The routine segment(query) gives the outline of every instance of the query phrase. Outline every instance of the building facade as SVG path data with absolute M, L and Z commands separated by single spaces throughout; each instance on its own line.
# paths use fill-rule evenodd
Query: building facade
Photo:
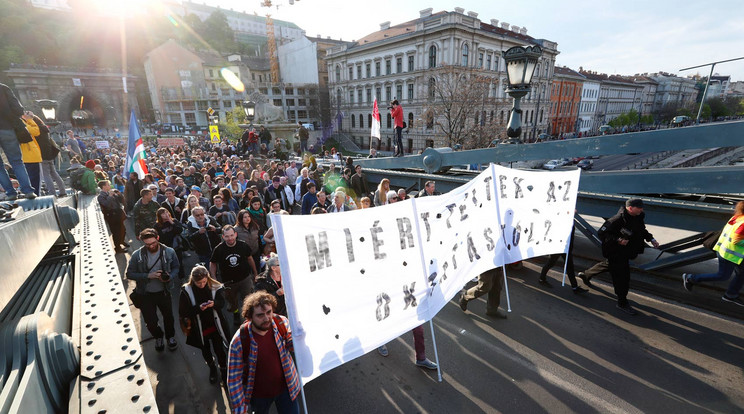
M 581 136 L 591 136 L 596 135 L 601 124 L 600 119 L 596 116 L 600 89 L 600 82 L 596 80 L 591 79 L 583 75 L 584 79 L 582 84 L 581 99 L 579 106 L 578 121 L 579 119 L 579 132 Z
M 640 105 L 642 93 L 644 86 L 627 79 L 620 76 L 603 74 L 590 71 L 581 71 L 580 73 L 590 80 L 600 83 L 600 88 L 595 115 L 600 126 L 606 124 L 613 119 L 633 109 L 637 111 Z
M 643 116 L 649 115 L 654 112 L 654 105 L 658 89 L 658 82 L 646 75 L 637 75 L 627 78 L 637 84 L 643 86 L 643 90 L 641 92 L 641 100 L 638 110 L 639 114 L 639 118 Z
M 579 108 L 582 96 L 583 83 L 586 78 L 581 74 L 566 67 L 562 67 L 556 66 L 554 75 L 551 86 L 550 107 L 550 134 L 554 136 L 564 136 L 571 133 L 578 133 L 579 125 L 578 121 Z
M 726 75 L 720 75 L 716 74 L 712 76 L 711 75 L 709 89 L 705 100 L 712 98 L 724 98 L 728 94 L 729 88 L 731 83 L 730 76 Z
M 437 125 L 444 115 L 433 111 L 439 98 L 433 96 L 438 76 L 445 70 L 459 71 L 464 75 L 487 79 L 487 94 L 478 102 L 463 103 L 473 106 L 468 118 L 470 124 L 503 124 L 502 133 L 492 139 L 506 138 L 505 125 L 513 100 L 504 92 L 507 82 L 502 52 L 513 46 L 541 45 L 543 52 L 533 78 L 533 91 L 522 99 L 523 140 L 533 139 L 548 129 L 549 91 L 558 44 L 547 40 L 529 37 L 526 29 L 493 19 L 487 24 L 478 19 L 478 14 L 458 8 L 451 12 L 444 11 L 434 14 L 431 8 L 420 11 L 417 19 L 393 26 L 388 22 L 381 24 L 380 30 L 364 37 L 352 44 L 329 49 L 326 56 L 333 113 L 342 115 L 340 129 L 362 148 L 370 147 L 370 122 L 374 99 L 378 100 L 381 116 L 382 147 L 390 148 L 393 126 L 385 109 L 393 98 L 400 100 L 408 125 L 403 148 L 408 152 L 417 152 L 428 146 L 448 146 L 446 135 Z
M 696 83 L 693 79 L 680 77 L 664 72 L 647 75 L 658 83 L 654 101 L 654 112 L 660 111 L 665 106 L 670 105 L 681 108 L 685 107 L 690 108 L 694 106 L 698 91 L 695 87 Z

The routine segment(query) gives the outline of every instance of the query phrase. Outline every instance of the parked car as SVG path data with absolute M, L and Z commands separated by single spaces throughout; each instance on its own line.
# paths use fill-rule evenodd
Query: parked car
M 583 170 L 588 170 L 592 169 L 593 165 L 593 161 L 588 159 L 583 159 L 577 163 L 577 167 Z
M 563 166 L 571 164 L 571 160 L 568 158 L 562 158 L 558 160 L 561 164 L 561 166 Z
M 546 170 L 553 170 L 561 166 L 560 160 L 551 160 L 544 164 L 543 164 L 542 168 Z
M 577 164 L 581 161 L 585 159 L 585 157 L 574 157 L 571 162 L 573 164 Z

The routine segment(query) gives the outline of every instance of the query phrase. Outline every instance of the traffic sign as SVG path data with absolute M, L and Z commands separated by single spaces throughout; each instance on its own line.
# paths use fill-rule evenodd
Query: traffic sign
M 214 109 L 210 107 L 208 107 L 207 111 L 210 116 L 214 115 Z
M 219 143 L 220 141 L 220 137 L 219 130 L 217 125 L 211 125 L 209 126 L 210 138 L 212 143 Z

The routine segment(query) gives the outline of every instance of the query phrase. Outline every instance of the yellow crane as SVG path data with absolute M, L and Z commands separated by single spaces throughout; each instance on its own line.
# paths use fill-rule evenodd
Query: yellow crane
M 268 48 L 271 72 L 271 81 L 275 84 L 281 83 L 279 66 L 276 43 L 273 20 L 270 14 L 266 13 L 266 27 L 268 42 Z M 262 7 L 272 8 L 272 0 L 264 0 L 261 4 Z

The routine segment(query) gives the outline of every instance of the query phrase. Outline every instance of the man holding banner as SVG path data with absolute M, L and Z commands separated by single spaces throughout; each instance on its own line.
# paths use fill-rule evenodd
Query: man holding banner
M 506 319 L 508 315 L 499 309 L 501 292 L 503 288 L 500 269 L 494 268 L 481 273 L 478 277 L 477 285 L 470 288 L 461 295 L 459 304 L 464 313 L 467 311 L 468 302 L 488 293 L 486 309 L 486 315 L 502 319 Z

